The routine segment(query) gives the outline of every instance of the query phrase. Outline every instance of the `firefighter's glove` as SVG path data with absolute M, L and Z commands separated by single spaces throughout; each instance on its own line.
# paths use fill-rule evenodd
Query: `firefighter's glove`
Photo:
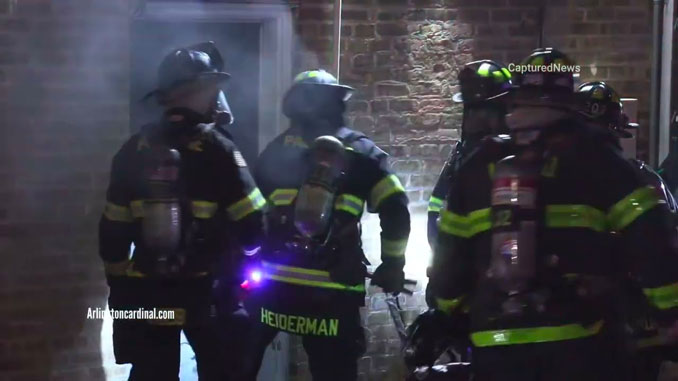
M 400 293 L 404 288 L 405 278 L 402 265 L 398 263 L 382 263 L 376 270 L 372 276 L 371 285 L 382 288 L 385 293 Z

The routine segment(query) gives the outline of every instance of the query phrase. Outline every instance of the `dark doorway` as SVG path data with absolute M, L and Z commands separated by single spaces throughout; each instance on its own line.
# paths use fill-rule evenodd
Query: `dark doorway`
M 226 64 L 226 69 L 232 76 L 226 84 L 224 89 L 236 121 L 230 127 L 230 132 L 248 162 L 253 163 L 258 155 L 259 115 L 259 93 L 260 23 L 225 23 L 145 20 L 141 19 L 133 22 L 131 34 L 131 82 L 130 89 L 131 95 L 130 116 L 132 132 L 137 132 L 141 125 L 157 119 L 161 111 L 152 99 L 143 103 L 139 101 L 147 92 L 155 88 L 157 76 L 156 71 L 161 60 L 172 49 L 205 41 L 214 41 L 224 57 Z

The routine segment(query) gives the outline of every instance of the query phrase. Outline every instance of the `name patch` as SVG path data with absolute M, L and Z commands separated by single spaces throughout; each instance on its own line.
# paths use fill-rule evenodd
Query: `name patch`
M 320 336 L 338 336 L 339 319 L 323 319 L 292 315 L 280 314 L 261 308 L 261 322 L 271 327 L 294 334 Z

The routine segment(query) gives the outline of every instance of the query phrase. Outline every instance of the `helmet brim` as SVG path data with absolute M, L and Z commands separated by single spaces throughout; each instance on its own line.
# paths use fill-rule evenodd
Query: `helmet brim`
M 170 86 L 165 88 L 161 88 L 155 89 L 146 94 L 140 101 L 145 101 L 153 97 L 166 93 L 179 87 L 185 84 L 190 82 L 202 80 L 213 81 L 217 83 L 222 83 L 229 79 L 232 76 L 228 73 L 224 72 L 211 72 L 207 73 L 201 73 L 192 78 L 188 80 L 179 81 L 174 83 Z

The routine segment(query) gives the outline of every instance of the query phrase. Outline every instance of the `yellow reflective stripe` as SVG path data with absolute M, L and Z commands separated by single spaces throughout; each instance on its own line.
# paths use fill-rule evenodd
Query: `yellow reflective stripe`
M 254 212 L 261 209 L 265 204 L 265 199 L 258 188 L 254 188 L 254 189 L 249 195 L 228 207 L 227 210 L 229 214 L 234 221 L 237 221 L 242 219 Z
M 145 213 L 144 212 L 144 201 L 142 200 L 135 200 L 130 203 L 130 206 L 132 214 L 134 218 L 143 218 Z
M 642 290 L 650 302 L 652 304 L 659 309 L 663 310 L 673 308 L 678 306 L 678 283 L 674 283 L 672 284 L 655 288 L 646 288 Z
M 349 213 L 355 216 L 359 216 L 362 214 L 364 207 L 364 201 L 356 196 L 348 194 L 341 194 L 337 199 L 335 206 L 336 210 L 341 210 Z
M 434 196 L 431 196 L 429 200 L 428 208 L 428 212 L 440 212 L 444 204 L 443 200 Z
M 496 167 L 495 163 L 489 163 L 488 166 L 488 173 L 490 178 L 493 178 L 496 168 Z
M 352 291 L 365 291 L 364 283 L 356 286 L 352 286 L 331 281 L 329 272 L 321 270 L 295 267 L 283 265 L 262 261 L 262 274 L 263 278 L 298 285 L 313 287 L 329 288 L 334 289 Z
M 479 68 L 477 71 L 477 74 L 482 77 L 489 77 L 490 73 L 489 68 L 490 70 L 491 65 L 487 63 L 483 63 Z
M 445 233 L 465 238 L 469 238 L 477 234 L 491 229 L 490 208 L 486 208 L 471 212 L 466 216 L 456 214 L 447 210 L 443 211 L 441 215 L 440 230 Z
M 329 272 L 321 270 L 296 267 L 289 266 L 277 264 L 265 261 L 262 261 L 262 265 L 264 268 L 277 269 L 288 272 L 310 275 L 324 276 L 329 277 Z
M 269 197 L 269 199 L 273 205 L 278 206 L 282 206 L 291 205 L 298 193 L 298 189 L 277 189 L 273 191 Z
M 458 298 L 452 299 L 436 298 L 437 309 L 438 309 L 447 314 L 451 313 L 460 305 L 464 298 L 463 296 Z
M 606 216 L 602 211 L 587 205 L 546 205 L 546 226 L 552 228 L 588 228 L 598 232 L 605 232 L 607 223 Z
M 655 189 L 649 185 L 635 190 L 623 199 L 611 207 L 608 216 L 608 224 L 613 231 L 618 231 L 623 229 L 632 223 L 638 217 L 658 204 L 660 199 Z
M 104 268 L 106 273 L 110 275 L 117 276 L 125 276 L 130 266 L 130 260 L 124 260 L 119 262 L 104 262 Z
M 551 159 L 546 163 L 545 163 L 543 168 L 542 169 L 542 175 L 545 177 L 554 177 L 558 167 L 558 158 L 554 156 L 554 157 L 549 158 Z
M 382 237 L 381 240 L 381 251 L 384 256 L 393 257 L 404 257 L 406 250 L 408 242 L 408 237 L 400 240 L 389 240 Z
M 213 202 L 203 201 L 192 201 L 191 206 L 192 206 L 192 210 L 194 217 L 202 219 L 208 219 L 213 217 L 218 209 L 218 204 Z
M 303 80 L 306 79 L 316 77 L 320 74 L 319 73 L 318 71 L 308 71 L 300 73 L 296 76 L 294 82 L 298 82 Z
M 400 192 L 404 193 L 405 190 L 397 176 L 392 174 L 385 177 L 376 184 L 372 189 L 370 193 L 370 200 L 371 210 L 377 210 L 381 202 L 390 196 L 396 193 Z
M 361 292 L 365 292 L 365 285 L 350 286 L 338 283 L 330 282 L 324 282 L 301 279 L 268 274 L 264 274 L 264 278 L 297 285 L 315 287 L 335 289 L 341 290 Z
M 474 345 L 479 347 L 509 345 L 548 342 L 577 339 L 592 336 L 598 333 L 602 327 L 604 322 L 601 320 L 588 327 L 583 326 L 580 324 L 572 324 L 557 326 L 509 329 L 477 332 L 471 334 L 471 339 Z
M 107 202 L 105 206 L 104 213 L 105 218 L 111 221 L 120 222 L 132 222 L 133 220 L 132 213 L 128 207 L 120 206 L 110 202 Z

